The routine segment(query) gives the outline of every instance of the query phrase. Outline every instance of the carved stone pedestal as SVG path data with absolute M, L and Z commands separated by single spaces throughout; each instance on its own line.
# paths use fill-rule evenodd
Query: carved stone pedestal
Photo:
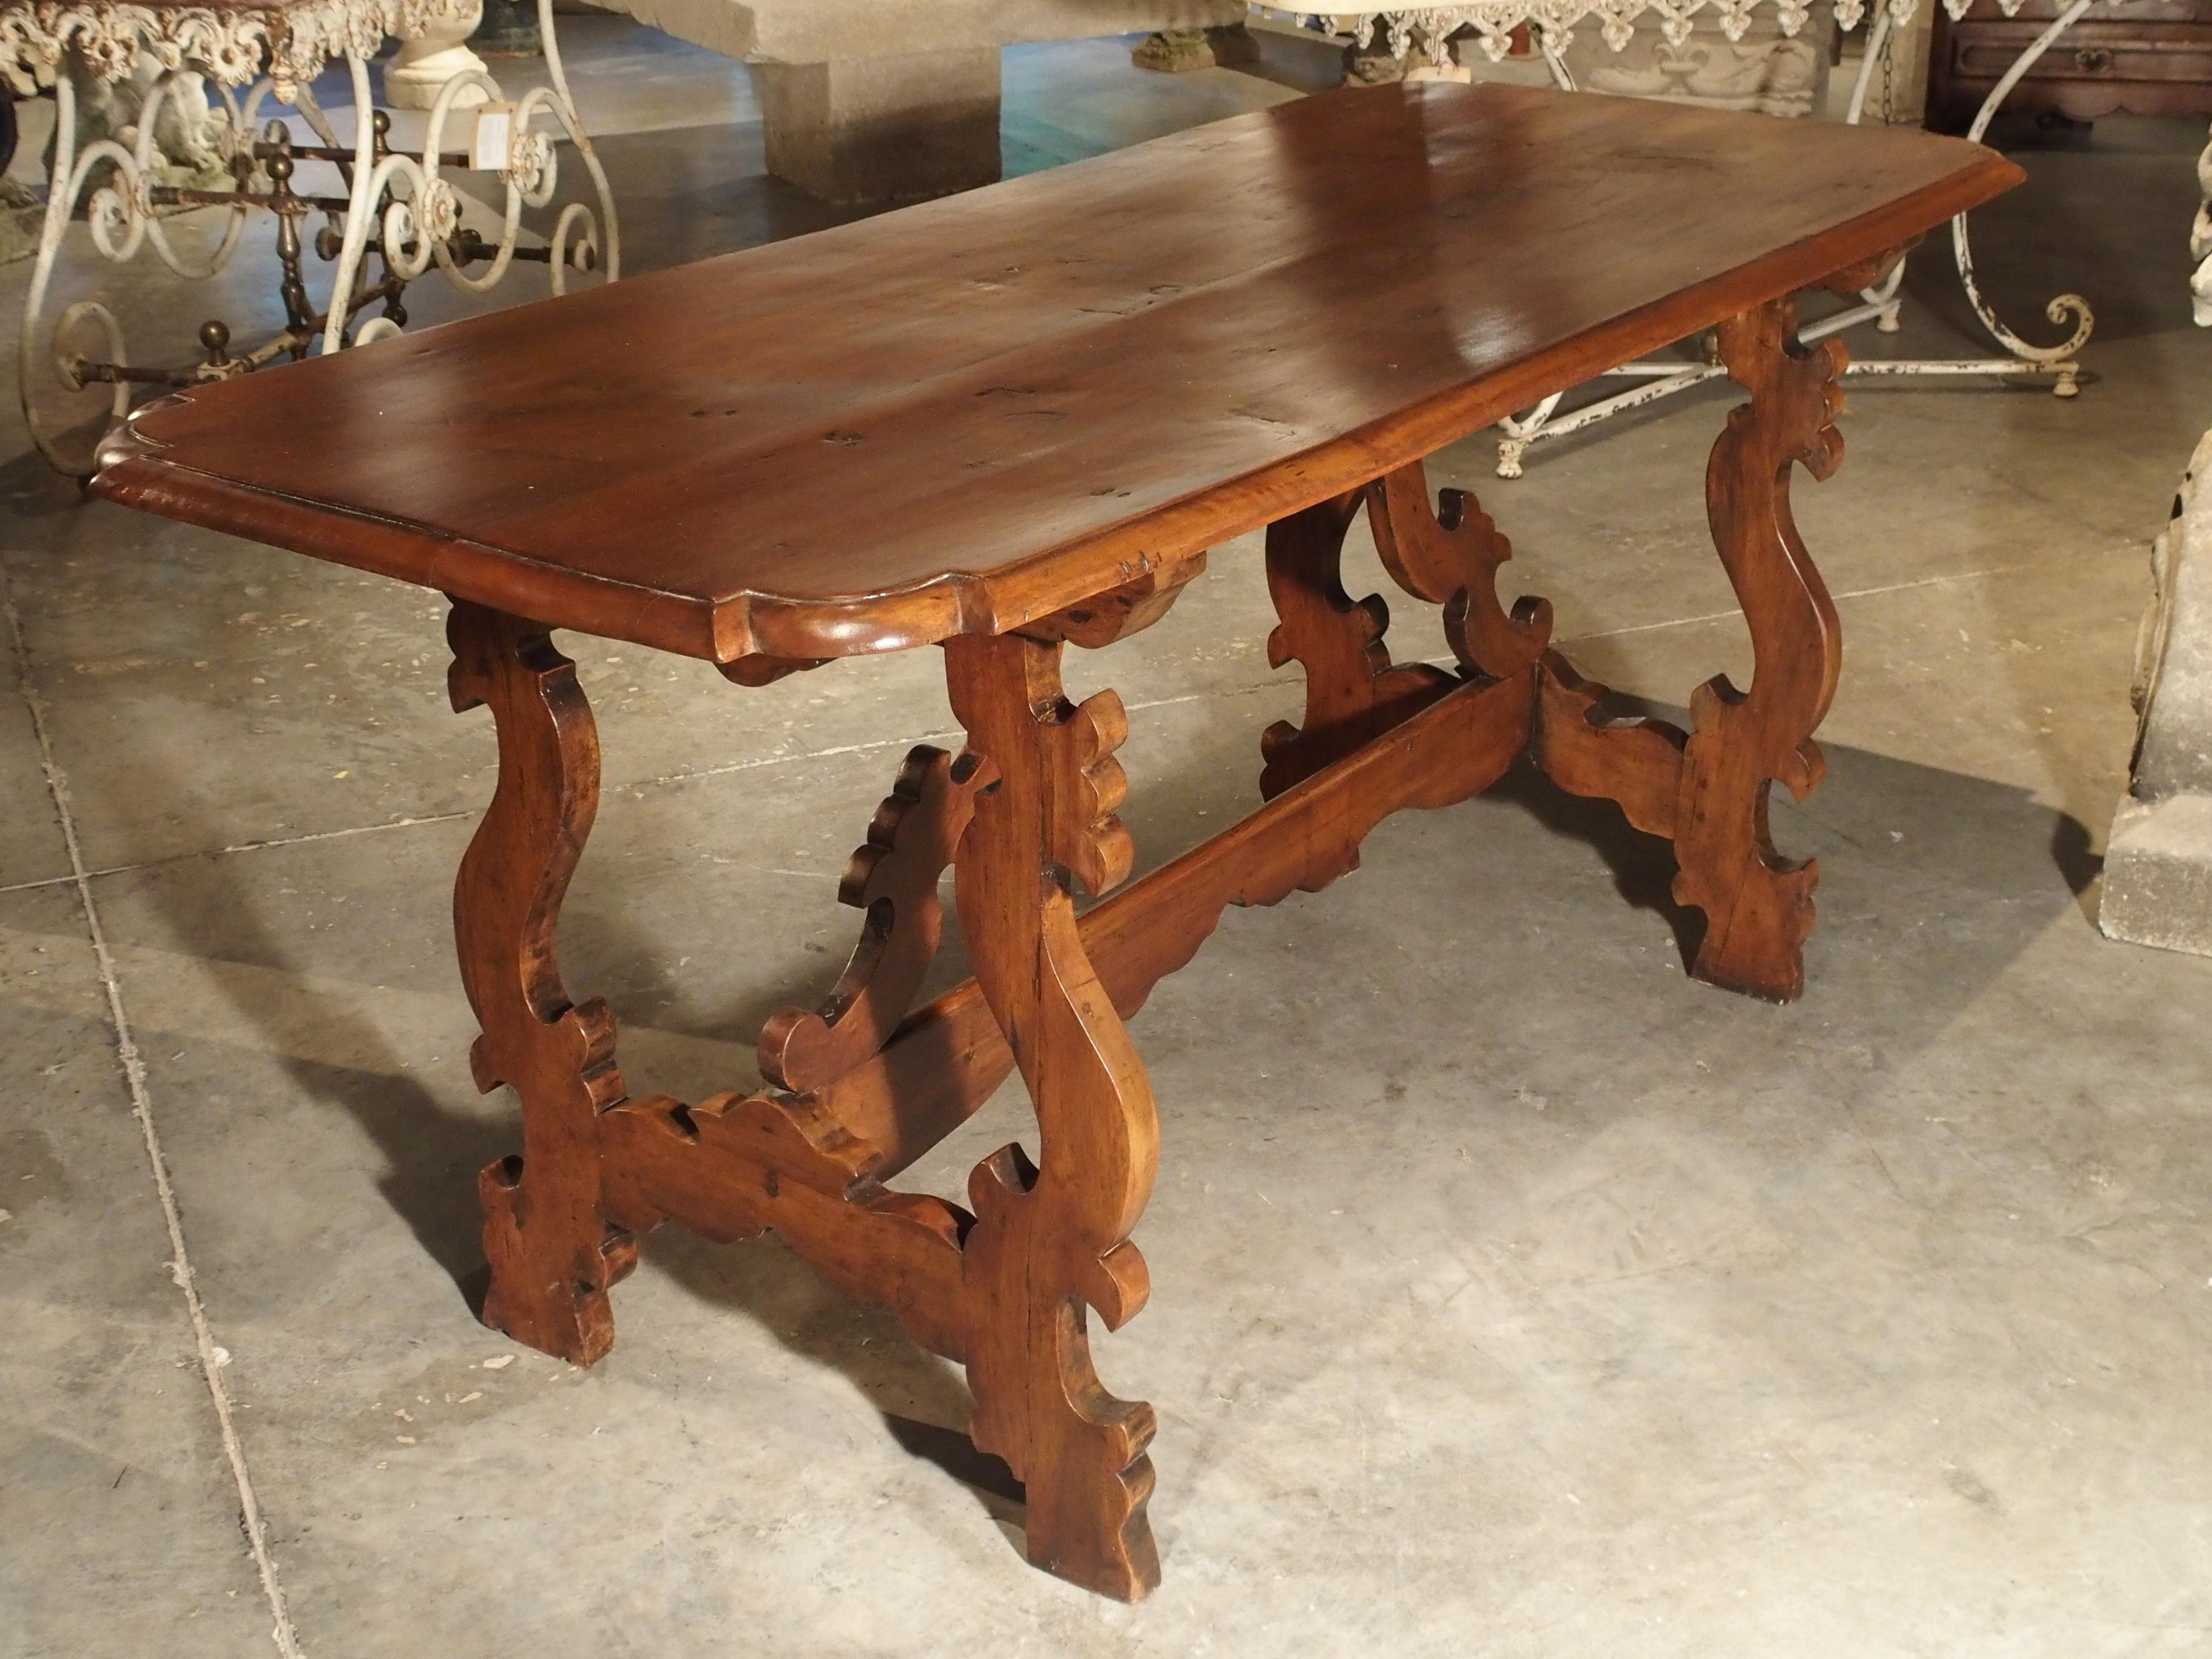
M 0 178 L 0 264 L 31 257 L 38 246 L 44 216 L 44 204 L 33 191 L 12 178 Z
M 1161 72 L 1181 73 L 1216 67 L 1236 67 L 1255 63 L 1260 56 L 1258 46 L 1243 23 L 1218 27 L 1156 32 L 1147 36 L 1131 53 L 1134 66 Z
M 2154 593 L 2139 632 L 2132 696 L 2141 720 L 2129 791 L 2114 816 L 2105 866 L 2099 924 L 2107 937 L 2212 956 L 2212 433 L 2207 433 L 2191 459 L 2171 521 L 2153 548 Z M 2199 159 L 2198 173 L 2203 201 L 2192 228 L 2189 251 L 2203 262 L 2191 283 L 2198 325 L 2212 327 L 2212 146 Z
M 480 5 L 457 15 L 438 15 L 420 21 L 403 12 L 404 24 L 415 31 L 402 36 L 401 48 L 384 70 L 385 100 L 392 108 L 433 109 L 447 84 L 459 75 L 484 72 L 487 65 L 465 44 L 481 21 Z M 486 101 L 488 94 L 473 85 L 456 93 L 453 107 L 469 108 Z
M 2174 517 L 2154 550 L 2154 594 L 2139 638 L 2135 694 L 2142 720 L 2130 791 L 2115 814 L 2105 867 L 2099 924 L 2109 938 L 2212 956 L 2212 434 L 2208 434 L 2191 460 Z
M 153 107 L 153 143 L 148 172 L 153 184 L 183 188 L 228 189 L 234 185 L 221 149 L 226 125 L 210 102 L 204 76 L 187 70 L 178 76 L 171 93 Z M 165 73 L 154 54 L 141 49 L 127 76 L 113 77 L 74 53 L 63 60 L 57 72 L 69 76 L 75 97 L 75 149 L 79 154 L 100 141 L 111 141 L 135 152 L 155 85 Z

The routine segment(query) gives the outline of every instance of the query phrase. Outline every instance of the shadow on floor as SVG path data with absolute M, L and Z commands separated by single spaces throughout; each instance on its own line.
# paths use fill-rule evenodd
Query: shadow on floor
M 246 992 L 246 978 L 211 975 L 302 1097 L 346 1114 L 368 1134 L 384 1161 L 376 1187 L 428 1256 L 453 1279 L 471 1315 L 479 1316 L 489 1282 L 481 1243 L 482 1217 L 476 1194 L 477 1171 L 517 1149 L 520 1121 L 454 1110 L 408 1073 L 408 1059 L 386 1042 L 381 1029 L 343 996 L 320 997 L 312 1012 L 323 1045 L 362 1057 L 348 1066 L 323 1063 L 295 1054 L 288 1024 L 301 1018 L 296 1002 L 280 1017 Z M 726 1249 L 668 1228 L 648 1243 L 645 1259 L 700 1298 L 748 1313 L 799 1355 L 842 1371 L 880 1413 L 896 1443 L 967 1486 L 1018 1545 L 1022 1488 L 1003 1462 L 977 1451 L 964 1431 L 971 1402 L 957 1369 L 908 1340 L 890 1315 L 866 1309 L 855 1340 L 853 1304 L 821 1285 L 804 1263 L 773 1240 Z M 199 957 L 233 960 L 280 972 L 297 973 L 275 933 L 256 918 L 256 895 L 233 879 L 234 862 L 219 857 L 193 861 L 193 883 L 152 884 L 165 925 L 180 949 Z M 809 957 L 790 965 L 827 986 L 841 966 Z M 184 802 L 190 792 L 167 787 L 155 765 L 138 776 L 143 788 Z M 623 950 L 618 931 L 605 931 L 592 941 L 598 951 Z M 804 1310 L 797 1322 L 761 1316 L 764 1306 Z M 301 997 L 314 999 L 314 980 L 301 974 L 295 981 Z M 214 917 L 221 939 L 207 937 Z
M 1825 1042 L 1879 1042 L 1891 1063 L 1928 1042 L 2062 911 L 2094 872 L 2085 828 L 2014 789 L 1859 751 L 1832 749 L 1829 781 L 1805 809 L 1777 804 L 1776 839 L 1788 852 L 1822 856 L 1824 919 L 1809 953 L 1810 997 Z M 1436 918 L 1438 956 L 1467 978 L 1469 1007 L 1504 1006 L 1537 972 L 1527 952 L 1589 951 L 1573 968 L 1595 1010 L 1653 994 L 1624 977 L 1620 949 L 1586 943 L 1627 932 L 1620 918 L 1575 901 L 1571 885 L 1600 865 L 1630 905 L 1663 916 L 1687 959 L 1700 922 L 1671 899 L 1672 857 L 1665 842 L 1632 831 L 1610 803 L 1570 798 L 1522 768 L 1479 802 L 1422 817 L 1433 830 L 1419 879 L 1451 893 Z M 967 1486 L 1002 1528 L 1018 1525 L 1020 1488 L 1003 1463 L 977 1452 L 963 1431 L 971 1404 L 957 1369 L 909 1342 L 889 1314 L 854 1309 L 777 1242 L 725 1249 L 665 1229 L 645 1259 L 700 1300 L 748 1313 L 794 1352 L 842 1372 L 881 1414 L 892 1439 Z M 319 1012 L 361 1063 L 343 1068 L 288 1056 L 282 1062 L 302 1095 L 344 1112 L 370 1135 L 385 1161 L 376 1185 L 426 1251 L 478 1307 L 483 1290 L 474 1174 L 516 1143 L 514 1127 L 442 1106 L 358 1011 L 333 997 Z M 1172 854 L 1243 810 L 1256 769 L 1256 733 L 1217 721 L 1200 740 L 1217 748 L 1171 779 L 1143 781 L 1129 807 L 1147 850 Z M 196 884 L 157 886 L 182 949 L 220 916 L 223 937 L 195 951 L 286 970 L 283 949 L 227 859 L 199 861 Z M 1885 916 L 1927 924 L 1914 972 L 1898 973 L 1879 929 Z M 1534 941 L 1491 924 L 1515 906 L 1565 921 L 1568 933 Z M 259 1006 L 234 993 L 234 1006 L 284 1056 L 286 1037 Z M 650 948 L 604 921 L 590 942 L 592 954 Z M 1284 964 L 1284 972 L 1334 983 L 1346 968 L 1328 960 Z M 151 768 L 138 781 L 143 790 L 188 799 Z M 837 966 L 803 957 L 808 980 L 825 980 Z M 1716 999 L 1723 994 L 1690 988 L 1669 994 Z M 1634 1111 L 1633 1091 L 1624 1087 L 1618 1110 Z

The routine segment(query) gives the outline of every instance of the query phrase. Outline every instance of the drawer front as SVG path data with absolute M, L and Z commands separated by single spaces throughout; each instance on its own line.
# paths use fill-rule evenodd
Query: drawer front
M 2212 82 L 2212 27 L 2133 28 L 2084 22 L 2069 30 L 2027 71 L 2027 81 L 2166 82 L 2185 84 Z M 1984 24 L 1967 21 L 1951 31 L 1950 69 L 1955 77 L 1978 82 L 1995 82 L 2040 31 L 2033 24 Z
M 2069 39 L 2081 29 L 2111 24 L 2203 24 L 2212 27 L 2212 0 L 2107 0 L 2093 7 L 2082 21 L 2061 39 Z M 1995 0 L 1976 0 L 1960 21 L 1950 26 L 1954 29 L 1981 24 L 2029 23 L 2039 25 L 2051 21 L 2062 13 L 2068 0 L 2025 0 L 2009 19 Z

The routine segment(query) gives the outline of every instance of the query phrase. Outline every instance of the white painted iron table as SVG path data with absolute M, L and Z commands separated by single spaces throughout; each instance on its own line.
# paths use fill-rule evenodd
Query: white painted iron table
M 556 295 L 572 269 L 619 274 L 619 229 L 606 178 L 575 108 L 559 53 L 551 0 L 538 0 L 550 82 L 507 106 L 489 74 L 467 70 L 447 82 L 431 106 L 418 153 L 392 148 L 388 118 L 374 106 L 368 64 L 389 36 L 416 38 L 466 20 L 477 0 L 234 0 L 216 6 L 160 0 L 0 0 L 0 75 L 19 97 L 52 88 L 58 116 L 49 191 L 19 346 L 19 391 L 33 437 L 48 460 L 63 471 L 88 477 L 92 451 L 41 410 L 40 398 L 111 386 L 107 420 L 124 416 L 134 383 L 177 386 L 227 378 L 279 361 L 371 342 L 401 331 L 405 286 L 434 265 L 464 290 L 488 292 L 520 261 L 545 263 Z M 148 246 L 173 274 L 189 279 L 211 278 L 227 266 L 252 214 L 273 215 L 286 325 L 266 341 L 234 351 L 228 325 L 211 319 L 198 331 L 204 359 L 176 368 L 130 362 L 120 324 L 108 306 L 89 298 L 68 306 L 51 331 L 43 323 L 57 262 L 81 200 L 93 245 L 106 260 L 123 264 Z M 134 143 L 107 137 L 79 144 L 76 88 L 80 76 L 110 84 L 130 80 L 145 59 L 159 69 L 137 116 Z M 165 112 L 211 124 L 228 188 L 163 183 L 157 135 Z M 562 208 L 543 246 L 520 245 L 523 211 L 548 208 L 557 189 L 556 137 L 565 133 L 587 171 L 599 207 L 574 201 Z M 463 226 L 453 173 L 473 170 L 504 184 L 504 213 L 496 240 Z M 352 82 L 353 132 L 343 142 L 311 89 L 331 59 L 343 58 Z M 228 210 L 213 250 L 195 255 L 171 240 L 167 222 L 194 209 Z M 305 252 L 336 263 L 327 299 L 318 307 L 307 293 Z M 331 169 L 340 189 L 318 195 L 295 182 L 306 164 Z M 301 143 L 284 120 L 261 120 L 270 106 L 289 106 L 317 142 Z
M 1452 76 L 1451 36 L 1469 27 L 1492 63 L 1504 59 L 1516 30 L 1524 29 L 1560 88 L 1577 89 L 1563 55 L 1575 28 L 1594 23 L 1615 52 L 1626 47 L 1639 21 L 1654 20 L 1666 41 L 1680 47 L 1700 15 L 1713 19 L 1730 40 L 1740 39 L 1761 6 L 1771 4 L 1782 33 L 1793 37 L 1812 15 L 1814 0 L 1442 0 L 1438 3 L 1316 10 L 1261 5 L 1255 9 L 1416 59 L 1416 76 Z M 2094 328 L 2092 311 L 2083 296 L 2069 292 L 2049 301 L 2045 314 L 2071 332 L 2055 344 L 2035 345 L 2015 333 L 1996 314 L 1976 281 L 1966 215 L 1950 222 L 1953 256 L 1964 291 L 1981 323 L 2004 355 L 1965 360 L 1852 359 L 1850 375 L 2048 378 L 2057 396 L 2070 398 L 2079 392 L 2079 354 Z M 1710 349 L 1702 362 L 1641 361 L 1620 365 L 1600 378 L 1628 378 L 1640 384 L 1559 416 L 1560 393 L 1551 396 L 1526 414 L 1502 421 L 1497 471 L 1501 477 L 1518 477 L 1528 445 L 1562 436 L 1722 376 L 1726 372 Z M 2074 0 L 2028 45 L 1986 97 L 1966 136 L 1979 142 L 2004 100 L 2060 37 L 2088 11 L 2096 0 Z M 1904 267 L 1901 262 L 1880 286 L 1861 294 L 1857 303 L 1800 330 L 1808 343 L 1871 322 L 1883 333 L 1898 331 Z M 1879 0 L 1844 119 L 1854 125 L 1862 121 L 1873 80 L 1899 28 L 1911 21 L 1920 0 Z M 1838 29 L 1849 32 L 1868 18 L 1867 0 L 1830 0 Z M 1972 0 L 1940 0 L 1952 18 L 1962 17 Z M 2008 17 L 2018 12 L 2024 0 L 1999 0 Z

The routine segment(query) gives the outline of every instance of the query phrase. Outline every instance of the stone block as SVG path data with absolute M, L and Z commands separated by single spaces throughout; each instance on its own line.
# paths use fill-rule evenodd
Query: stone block
M 759 64 L 752 69 L 763 112 L 769 172 L 828 202 L 854 203 L 915 199 L 945 194 L 997 181 L 1000 174 L 1000 61 L 997 48 L 988 48 L 795 64 Z
M 762 103 L 769 173 L 823 199 L 842 204 L 915 199 L 991 183 L 1000 178 L 998 53 L 1003 46 L 1152 31 L 1224 29 L 1243 20 L 1243 0 L 613 0 L 613 8 L 679 39 L 750 64 Z
M 2115 816 L 2106 855 L 2100 907 L 2100 927 L 2110 939 L 2212 956 L 2212 794 L 2186 793 L 2149 801 L 2124 799 Z
M 1160 72 L 1182 73 L 1218 67 L 1234 67 L 1250 64 L 1259 60 L 1259 47 L 1243 22 L 1219 27 L 1155 32 L 1146 36 L 1132 52 L 1132 62 L 1137 67 Z
M 2153 547 L 2153 595 L 2139 634 L 2133 696 L 2142 720 L 2130 787 L 2116 814 L 2106 853 L 2099 924 L 2109 938 L 2212 955 L 2212 490 L 2203 486 L 2212 468 L 2212 433 L 2208 433 L 2191 460 L 2171 522 Z

